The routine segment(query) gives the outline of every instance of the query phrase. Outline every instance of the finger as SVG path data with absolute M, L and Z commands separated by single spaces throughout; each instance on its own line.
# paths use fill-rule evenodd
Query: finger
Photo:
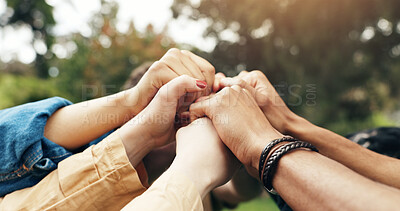
M 237 85 L 233 85 L 232 87 L 231 85 L 231 89 L 235 90 L 236 92 L 241 93 L 242 89 L 242 87 Z
M 191 72 L 193 76 L 194 77 L 201 80 L 206 80 L 207 83 L 209 83 L 209 81 L 207 81 L 200 68 L 189 56 L 181 51 L 181 54 L 180 58 L 182 63 L 187 69 L 187 70 Z
M 228 87 L 236 85 L 240 86 L 240 87 L 245 89 L 249 91 L 250 92 L 252 96 L 256 96 L 256 94 L 257 90 L 252 86 L 244 80 L 241 79 L 237 77 L 233 77 L 235 78 L 225 78 L 221 79 L 220 86 L 223 87 Z
M 173 49 L 168 50 L 168 52 L 159 60 L 166 64 L 169 68 L 177 74 L 180 75 L 188 75 L 194 77 L 194 76 L 182 63 L 179 58 L 181 57 L 181 51 L 175 48 L 171 48 Z
M 233 78 L 222 78 L 220 81 L 220 86 L 221 88 L 226 87 L 230 87 L 236 85 L 241 87 L 242 88 L 248 89 L 250 91 L 255 88 L 251 86 L 245 81 L 239 78 L 235 77 Z
M 240 78 L 243 77 L 243 76 L 248 74 L 248 71 L 244 70 L 242 71 L 236 76 Z
M 218 78 L 226 78 L 226 75 L 224 74 L 225 73 L 219 72 L 215 74 L 215 77 Z
M 172 80 L 161 88 L 157 94 L 158 95 L 159 95 L 163 98 L 168 102 L 174 101 L 175 102 L 181 97 L 187 93 L 191 93 L 203 91 L 207 86 L 206 82 L 202 81 L 186 75 L 182 75 Z
M 183 119 L 189 119 L 190 117 L 190 112 L 189 111 L 185 111 L 185 112 L 180 113 L 180 118 Z
M 212 98 L 209 98 L 209 99 L 198 102 L 192 104 L 189 109 L 190 115 L 190 121 L 192 122 L 199 118 L 201 118 L 205 116 L 209 116 L 207 117 L 212 118 L 211 116 L 210 103 Z
M 254 92 L 250 92 L 248 89 L 242 88 L 242 90 L 247 96 L 252 98 L 255 99 L 255 93 Z
M 182 50 L 182 53 L 186 55 L 199 67 L 206 79 L 206 81 L 208 84 L 212 84 L 214 83 L 215 73 L 215 69 L 213 65 L 206 60 L 196 55 L 191 52 L 186 50 Z M 209 91 L 211 91 L 211 86 Z
M 209 98 L 202 101 L 191 104 L 190 108 L 189 109 L 191 122 L 199 118 L 206 116 L 210 118 L 213 122 L 214 114 L 218 114 L 218 111 L 221 104 L 219 103 L 229 103 L 229 98 L 226 97 L 230 95 L 231 89 L 229 88 L 224 88 L 216 94 L 209 96 Z
M 179 121 L 178 128 L 188 126 L 186 125 L 190 124 L 190 112 L 186 111 L 179 114 Z
M 203 74 L 200 68 L 187 54 L 183 53 L 185 51 L 180 51 L 180 55 L 179 58 L 183 66 L 186 68 L 187 72 L 190 72 L 191 76 L 193 77 L 207 82 L 207 84 L 212 84 L 208 80 Z M 190 95 L 187 95 L 184 100 L 187 104 L 188 105 L 184 105 L 186 108 L 193 102 L 198 98 L 204 95 L 208 95 L 209 93 L 207 90 L 211 89 L 211 87 L 209 87 L 202 92 L 195 93 Z
M 220 81 L 222 78 L 226 78 L 227 77 L 223 74 L 225 73 L 220 72 L 216 74 L 215 77 L 213 85 L 213 92 L 216 92 L 220 90 L 221 89 L 220 85 Z
M 212 96 L 203 96 L 199 98 L 194 102 L 200 102 L 208 99 Z
M 163 62 L 157 61 L 150 66 L 149 71 L 147 71 L 143 77 L 145 77 L 149 74 L 154 74 L 158 77 L 155 77 L 159 80 L 156 80 L 152 81 L 154 87 L 155 87 L 158 89 L 173 79 L 179 76 L 167 65 Z M 143 81 L 139 81 L 139 83 L 141 82 Z

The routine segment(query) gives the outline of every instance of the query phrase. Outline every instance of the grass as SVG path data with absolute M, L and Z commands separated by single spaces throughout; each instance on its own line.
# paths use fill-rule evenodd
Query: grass
M 267 197 L 259 197 L 248 202 L 242 203 L 236 208 L 232 210 L 236 211 L 279 211 L 279 210 L 275 203 L 271 198 Z M 229 211 L 229 209 L 225 209 L 222 211 Z

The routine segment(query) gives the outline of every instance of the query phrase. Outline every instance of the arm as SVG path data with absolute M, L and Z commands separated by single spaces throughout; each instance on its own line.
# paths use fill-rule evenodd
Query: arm
M 400 191 L 382 184 L 374 182 L 360 175 L 340 164 L 317 153 L 304 150 L 296 150 L 282 157 L 278 164 L 277 171 L 273 180 L 273 185 L 282 198 L 295 210 L 394 210 L 398 208 L 398 202 L 400 199 Z
M 81 153 L 76 154 L 60 162 L 57 169 L 52 172 L 34 186 L 13 192 L 0 199 L 0 210 L 96 210 L 100 207 L 105 210 L 114 209 L 120 209 L 133 198 L 143 193 L 146 189 L 139 178 L 141 173 L 140 167 L 133 168 L 129 161 L 120 138 L 116 132 L 98 144 L 90 147 Z
M 244 71 L 234 78 L 225 78 L 220 80 L 219 88 L 229 86 L 236 84 L 249 90 L 255 97 L 257 103 L 273 127 L 283 134 L 287 134 L 312 144 L 318 148 L 320 153 L 344 165 L 362 175 L 371 179 L 400 189 L 400 178 L 397 176 L 400 169 L 400 160 L 385 156 L 364 148 L 339 135 L 320 127 L 314 125 L 303 118 L 296 115 L 289 109 L 264 74 L 260 71 L 254 71 L 250 72 Z
M 188 126 L 181 128 L 177 133 L 177 155 L 169 169 L 158 178 L 146 192 L 128 204 L 124 209 L 131 210 L 203 210 L 201 200 L 209 191 L 218 186 L 227 182 L 239 165 L 239 164 L 232 154 L 220 140 L 216 131 L 213 125 L 209 119 L 203 118 L 195 121 Z
M 113 95 L 68 106 L 58 110 L 48 120 L 44 133 L 45 137 L 62 146 L 68 149 L 75 149 L 86 144 L 99 137 L 103 134 L 122 125 L 143 110 L 150 102 L 160 88 L 171 80 L 181 75 L 187 75 L 205 81 L 210 84 L 213 84 L 215 71 L 213 66 L 205 60 L 188 51 L 181 51 L 177 49 L 171 49 L 158 61 L 153 64 L 136 86 L 128 90 Z M 200 96 L 208 94 L 211 90 L 211 86 L 187 99 L 187 104 Z
M 292 118 L 292 119 L 287 126 L 288 133 L 297 138 L 309 142 L 318 148 L 322 154 L 342 164 L 364 176 L 381 183 L 398 188 L 400 188 L 400 179 L 398 175 L 400 168 L 400 160 L 376 153 L 361 146 L 341 136 L 323 128 L 316 126 L 302 118 Z
M 134 166 L 140 169 L 140 162 L 147 153 L 153 149 L 166 143 L 173 130 L 173 123 L 179 98 L 188 93 L 202 92 L 206 87 L 197 85 L 198 80 L 187 76 L 181 76 L 172 80 L 161 88 L 149 105 L 138 115 L 98 144 L 87 149 L 82 153 L 70 157 L 59 164 L 58 169 L 50 174 L 37 185 L 33 187 L 14 192 L 5 196 L 2 200 L 0 206 L 6 210 L 14 210 L 20 208 L 36 210 L 51 208 L 59 209 L 66 208 L 95 209 L 99 207 L 121 207 L 145 190 L 140 180 L 147 180 L 131 167 Z M 163 121 L 153 121 L 156 116 L 164 116 Z
M 344 209 L 349 210 L 375 210 L 379 209 L 392 210 L 397 209 L 400 196 L 400 190 L 370 180 L 358 174 L 338 163 L 317 153 L 303 150 L 295 150 L 281 158 L 272 184 L 289 205 L 296 209 L 305 210 L 325 209 L 332 210 Z M 246 89 L 236 85 L 223 89 L 211 98 L 192 104 L 190 110 L 192 119 L 206 115 L 212 120 L 222 140 L 226 145 L 243 164 L 251 169 L 258 171 L 259 160 L 262 151 L 269 142 L 276 138 L 281 138 L 282 134 L 275 130 L 262 113 L 251 93 Z M 220 118 L 225 116 L 230 118 L 222 124 Z

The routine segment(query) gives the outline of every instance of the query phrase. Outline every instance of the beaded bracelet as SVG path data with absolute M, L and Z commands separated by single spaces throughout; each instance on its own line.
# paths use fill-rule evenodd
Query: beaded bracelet
M 318 152 L 318 150 L 312 145 L 308 143 L 300 141 L 294 138 L 290 137 L 290 139 L 288 138 L 287 137 L 285 141 L 295 141 L 284 145 L 279 148 L 274 152 L 272 154 L 267 160 L 265 166 L 262 170 L 262 175 L 261 182 L 262 180 L 264 186 L 267 191 L 273 194 L 277 194 L 276 193 L 272 186 L 272 181 L 273 175 L 278 164 L 280 158 L 292 150 L 300 148 L 307 148 L 313 151 Z M 264 153 L 260 156 L 265 158 L 268 154 L 267 152 L 265 156 Z M 260 166 L 264 166 L 264 160 L 261 165 L 261 158 L 260 161 Z

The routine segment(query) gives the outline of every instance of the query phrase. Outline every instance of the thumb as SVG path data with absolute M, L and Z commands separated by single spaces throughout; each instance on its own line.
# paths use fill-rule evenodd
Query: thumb
M 216 92 L 220 90 L 221 89 L 220 85 L 220 81 L 222 78 L 226 78 L 227 77 L 223 74 L 225 73 L 220 72 L 216 74 L 215 73 L 215 78 L 214 80 L 213 87 L 212 87 L 214 92 Z
M 191 104 L 190 109 L 189 107 L 190 117 L 190 122 L 192 122 L 199 118 L 201 118 L 205 116 L 207 116 L 212 120 L 213 118 L 211 114 L 210 106 L 211 101 L 209 101 L 213 98 L 209 98 L 202 101 Z
M 202 91 L 207 87 L 207 83 L 204 81 L 199 80 L 186 75 L 182 75 L 172 80 L 163 86 L 161 88 L 158 93 L 159 97 L 163 100 L 170 102 L 177 102 L 179 99 L 181 97 L 187 93 L 198 92 Z

